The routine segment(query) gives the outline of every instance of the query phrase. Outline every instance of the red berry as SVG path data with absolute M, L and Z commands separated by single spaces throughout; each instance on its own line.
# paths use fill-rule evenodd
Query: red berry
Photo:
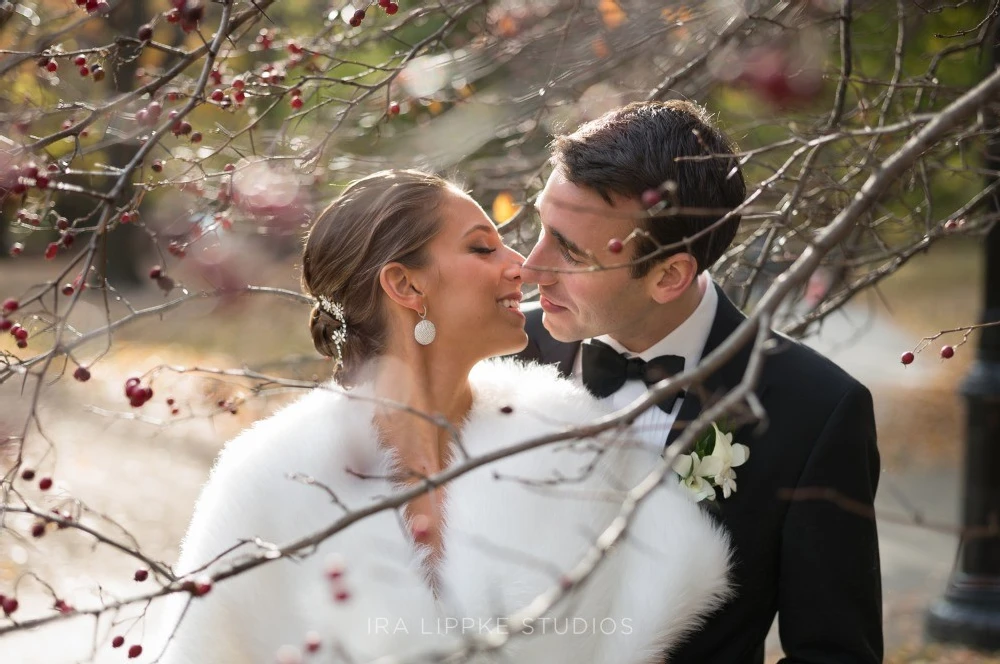
M 621 240 L 617 238 L 612 238 L 608 243 L 607 247 L 610 252 L 616 254 L 621 252 L 623 248 L 623 244 Z
M 85 367 L 80 366 L 75 370 L 74 375 L 75 379 L 81 382 L 86 382 L 91 378 L 91 374 L 89 370 Z
M 175 415 L 179 414 L 179 409 L 175 408 L 174 408 L 172 409 L 171 410 L 171 415 Z
M 120 648 L 124 644 L 125 640 L 123 636 L 119 635 L 113 638 L 111 644 L 113 648 Z
M 161 277 L 163 273 L 162 270 L 162 266 L 156 265 L 150 269 L 149 274 L 150 279 L 157 279 Z
M 909 365 L 914 361 L 915 357 L 912 352 L 907 351 L 902 354 L 900 360 L 903 365 Z
M 50 60 L 46 65 L 46 70 L 51 73 L 57 72 L 58 68 L 58 63 L 54 60 Z
M 135 570 L 134 577 L 135 582 L 142 582 L 147 580 L 149 575 L 149 570 L 142 568 Z
M 201 142 L 201 141 L 203 137 L 201 133 L 199 132 L 195 132 L 191 134 L 190 139 L 191 143 L 196 143 Z
M 13 321 L 7 318 L 0 318 L 0 332 L 9 331 L 13 326 Z
M 34 479 L 35 475 L 35 470 L 28 468 L 23 469 L 21 474 L 21 478 L 26 481 L 30 481 Z
M 146 108 L 148 115 L 154 120 L 159 118 L 162 112 L 162 105 L 157 101 L 152 101 Z
M 61 244 L 66 247 L 70 247 L 74 243 L 75 239 L 75 234 L 70 231 L 66 231 L 61 234 L 60 239 Z
M 237 90 L 233 96 L 234 101 L 238 104 L 244 103 L 246 97 L 245 93 L 241 90 Z
M 378 3 L 380 7 L 385 8 L 390 4 L 391 0 L 378 0 Z
M 350 599 L 350 593 L 345 589 L 339 589 L 334 593 L 334 598 L 336 602 L 345 602 Z
M 389 106 L 389 115 L 398 115 L 400 112 L 400 106 L 398 102 L 391 102 Z
M 128 654 L 128 658 L 135 658 L 141 655 L 143 650 L 141 645 L 135 644 L 129 647 Z
M 169 406 L 173 406 L 175 402 L 175 401 L 172 397 L 166 399 L 166 404 Z
M 83 66 L 79 68 L 79 75 L 82 77 L 87 77 L 90 75 L 90 71 L 88 67 L 87 66 Z
M 17 340 L 22 341 L 26 340 L 29 336 L 27 330 L 22 327 L 17 327 L 16 329 L 12 329 L 11 332 Z
M 35 539 L 42 537 L 45 533 L 45 522 L 39 521 L 34 523 L 31 530 L 31 534 Z
M 156 160 L 152 163 L 151 168 L 154 172 L 159 173 L 163 171 L 163 162 L 160 160 Z
M 397 13 L 399 8 L 398 4 L 391 1 L 385 9 L 387 15 L 393 15 Z
M 91 72 L 94 80 L 99 82 L 105 78 L 105 71 L 98 65 L 94 65 Z
M 233 172 L 235 169 L 235 165 L 231 163 L 225 165 L 223 170 L 226 172 Z
M 141 382 L 139 378 L 135 377 L 130 377 L 132 378 L 127 379 L 125 384 L 126 394 L 127 396 L 131 390 L 138 386 Z
M 39 489 L 45 491 L 49 490 L 52 486 L 53 482 L 50 477 L 44 477 L 39 480 Z
M 24 246 L 23 243 L 17 242 L 12 245 L 10 251 L 11 256 L 17 256 L 23 253 Z
M 17 611 L 19 604 L 17 599 L 12 597 L 5 597 L 2 603 L 2 609 L 6 615 L 10 615 Z
M 72 295 L 75 289 L 72 284 L 67 283 L 63 285 L 61 291 L 63 295 L 68 297 Z
M 86 57 L 83 55 L 77 55 L 73 61 L 74 65 L 81 67 L 86 64 Z
M 943 359 L 949 359 L 954 356 L 955 350 L 953 346 L 946 345 L 941 348 L 940 354 Z
M 147 41 L 151 39 L 153 35 L 153 27 L 149 24 L 144 24 L 138 29 L 137 36 L 141 41 Z
M 294 54 L 298 54 L 302 52 L 302 48 L 294 42 L 290 41 L 287 45 L 287 49 L 290 53 Z
M 27 347 L 27 341 L 23 339 L 18 339 L 16 342 L 16 346 L 21 349 L 23 349 Z
M 241 78 L 235 78 L 232 82 L 232 87 L 238 90 L 243 90 L 245 86 L 245 81 Z
M 134 219 L 133 214 L 127 211 L 122 213 L 120 219 L 121 223 L 126 224 L 131 223 Z
M 310 653 L 314 653 L 318 651 L 321 645 L 321 639 L 319 633 L 312 631 L 306 634 L 305 641 L 305 650 Z
M 58 217 L 56 224 L 56 228 L 59 230 L 67 230 L 69 227 L 69 223 L 67 219 L 63 217 Z
M 217 88 L 211 94 L 211 99 L 217 102 L 221 102 L 225 95 L 224 90 Z
M 192 127 L 190 123 L 186 121 L 182 121 L 178 127 L 177 133 L 184 135 L 191 133 Z
M 55 602 L 54 607 L 58 612 L 65 614 L 71 613 L 74 611 L 73 607 L 63 600 L 61 598 Z
M 658 191 L 654 189 L 650 189 L 643 192 L 641 199 L 642 203 L 645 208 L 649 208 L 658 204 L 663 199 Z
M 171 23 L 177 23 L 180 19 L 180 13 L 178 9 L 175 8 L 166 13 L 166 20 Z
M 44 255 L 46 259 L 53 259 L 56 255 L 58 251 L 59 246 L 57 242 L 52 242 L 47 245 Z
M 364 20 L 366 13 L 364 9 L 357 9 L 352 17 L 360 22 Z
M 45 176 L 40 175 L 35 178 L 35 186 L 40 189 L 48 188 L 50 182 L 49 178 Z
M 16 311 L 19 307 L 19 301 L 14 298 L 9 298 L 4 300 L 2 307 L 5 314 L 11 313 Z
M 299 96 L 295 96 L 291 99 L 290 104 L 293 109 L 301 109 L 304 104 L 303 100 Z

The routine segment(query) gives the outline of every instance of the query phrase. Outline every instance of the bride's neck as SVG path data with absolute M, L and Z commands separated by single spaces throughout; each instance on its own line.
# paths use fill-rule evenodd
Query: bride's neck
M 452 437 L 450 430 L 420 414 L 445 419 L 454 430 L 460 428 L 472 406 L 472 389 L 469 381 L 470 363 L 461 362 L 436 348 L 422 348 L 399 352 L 391 352 L 381 357 L 375 372 L 373 387 L 375 397 L 404 405 L 408 410 L 386 406 L 377 408 L 375 421 L 385 441 L 415 463 L 410 467 L 418 473 L 438 471 L 447 465 L 447 453 Z
M 414 410 L 438 417 L 442 416 L 454 427 L 459 427 L 472 407 L 472 392 L 468 377 L 471 367 L 464 363 L 459 363 L 447 357 L 435 357 L 436 353 L 427 353 L 420 357 L 415 353 L 410 358 L 397 355 L 385 355 L 380 360 L 374 376 L 374 393 L 377 398 L 398 402 Z

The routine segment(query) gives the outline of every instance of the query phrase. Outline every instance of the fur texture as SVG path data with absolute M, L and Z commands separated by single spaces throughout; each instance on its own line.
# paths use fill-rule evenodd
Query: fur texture
M 577 564 L 597 536 L 616 518 L 625 492 L 649 472 L 661 452 L 620 437 L 553 444 L 488 464 L 456 479 L 446 489 L 445 553 L 437 568 L 440 592 L 436 598 L 425 582 L 422 552 L 412 543 L 397 512 L 386 511 L 356 522 L 299 559 L 277 560 L 217 584 L 209 594 L 190 603 L 162 661 L 168 664 L 271 663 L 279 646 L 301 644 L 307 631 L 319 632 L 327 654 L 336 646 L 344 659 L 327 656 L 317 661 L 366 661 L 392 656 L 412 658 L 459 643 L 463 635 L 479 635 L 559 582 L 559 574 Z M 197 503 L 176 571 L 183 574 L 196 570 L 240 541 L 256 538 L 279 546 L 328 526 L 344 513 L 323 489 L 288 479 L 289 473 L 305 474 L 332 490 L 349 509 L 363 508 L 396 489 L 388 480 L 360 479 L 346 469 L 377 477 L 389 477 L 396 460 L 375 438 L 372 403 L 328 389 L 316 390 L 232 440 L 223 450 Z M 727 597 L 728 542 L 725 534 L 670 478 L 640 507 L 626 536 L 587 582 L 526 635 L 511 640 L 498 656 L 481 656 L 482 661 L 630 663 L 657 661 Z M 604 416 L 603 408 L 581 388 L 557 377 L 555 368 L 492 359 L 477 366 L 472 375 L 474 406 L 462 430 L 463 450 L 473 457 Z M 325 569 L 336 559 L 345 569 L 339 586 L 351 593 L 348 601 L 336 602 Z M 187 598 L 177 596 L 165 631 L 173 631 Z M 259 550 L 252 541 L 225 557 L 231 559 Z M 365 396 L 363 386 L 351 394 Z

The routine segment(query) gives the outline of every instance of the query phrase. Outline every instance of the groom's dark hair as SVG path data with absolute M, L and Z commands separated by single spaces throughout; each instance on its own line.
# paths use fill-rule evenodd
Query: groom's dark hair
M 659 190 L 668 205 L 657 215 L 640 219 L 639 226 L 652 237 L 635 241 L 634 256 L 637 260 L 651 254 L 659 246 L 682 244 L 678 248 L 665 251 L 648 260 L 638 260 L 631 268 L 632 277 L 639 278 L 648 273 L 655 263 L 673 254 L 687 252 L 696 259 L 699 271 L 710 267 L 722 256 L 735 237 L 742 216 L 734 213 L 719 221 L 744 201 L 746 193 L 745 182 L 735 155 L 736 145 L 713 125 L 707 111 L 688 101 L 673 100 L 665 102 L 637 102 L 609 112 L 583 125 L 571 134 L 558 137 L 553 143 L 552 163 L 574 184 L 595 191 L 610 204 L 614 204 L 613 196 L 641 199 L 647 190 Z M 691 240 L 685 240 L 709 227 L 713 229 Z M 670 212 L 679 207 L 684 212 Z

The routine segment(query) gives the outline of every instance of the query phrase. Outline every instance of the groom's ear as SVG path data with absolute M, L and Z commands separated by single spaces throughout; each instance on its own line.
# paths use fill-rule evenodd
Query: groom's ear
M 414 271 L 396 262 L 390 262 L 381 268 L 379 278 L 381 288 L 390 299 L 401 306 L 416 311 L 420 311 L 423 298 L 423 290 L 416 284 Z
M 645 278 L 648 292 L 654 301 L 661 304 L 672 302 L 681 296 L 697 278 L 697 261 L 689 253 L 680 253 L 671 256 L 656 265 Z

